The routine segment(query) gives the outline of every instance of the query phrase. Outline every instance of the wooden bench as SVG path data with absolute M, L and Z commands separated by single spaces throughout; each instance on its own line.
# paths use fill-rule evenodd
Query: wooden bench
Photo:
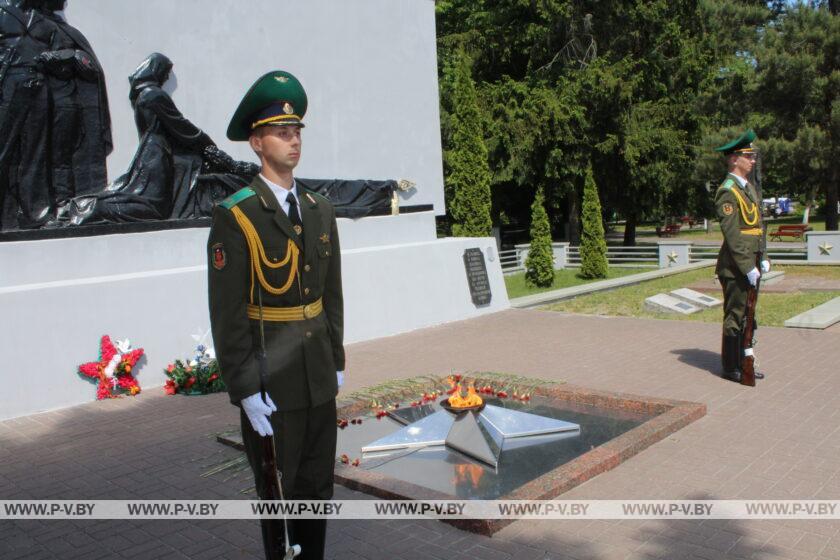
M 681 224 L 669 224 L 663 227 L 661 226 L 656 226 L 656 232 L 657 236 L 662 237 L 669 237 L 678 234 L 681 228 Z
M 804 235 L 806 231 L 812 230 L 811 226 L 804 224 L 793 224 L 789 225 L 781 225 L 769 233 L 771 240 L 776 239 L 780 241 L 782 237 L 792 237 L 804 240 Z

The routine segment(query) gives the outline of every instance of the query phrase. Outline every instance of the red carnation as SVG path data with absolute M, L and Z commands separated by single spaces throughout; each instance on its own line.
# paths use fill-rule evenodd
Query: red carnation
M 174 395 L 177 391 L 177 386 L 175 382 L 171 379 L 168 379 L 164 387 L 164 391 L 169 395 Z
M 99 362 L 92 362 L 90 363 L 86 363 L 79 366 L 79 372 L 84 375 L 93 378 L 99 378 L 101 371 Z
M 109 382 L 105 380 L 101 380 L 99 384 L 97 390 L 97 399 L 102 400 L 108 398 L 112 398 L 113 396 L 111 393 L 111 386 Z
M 111 359 L 117 352 L 117 351 L 110 338 L 108 335 L 104 335 L 101 340 L 100 347 L 101 357 L 102 363 L 108 363 Z

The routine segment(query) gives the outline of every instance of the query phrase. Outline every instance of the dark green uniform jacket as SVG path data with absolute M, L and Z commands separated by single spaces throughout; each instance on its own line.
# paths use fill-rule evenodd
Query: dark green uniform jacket
M 261 283 L 254 269 L 246 235 L 236 216 L 246 216 L 264 250 L 265 260 L 273 266 L 264 264 L 260 255 L 256 256 L 267 284 L 282 294 L 273 294 L 262 287 L 262 300 L 266 316 L 278 308 L 293 308 L 322 302 L 323 310 L 316 316 L 293 321 L 264 321 L 268 368 L 267 390 L 279 410 L 286 411 L 316 406 L 335 398 L 337 391 L 336 371 L 345 368 L 343 341 L 343 300 L 341 279 L 339 242 L 334 209 L 326 199 L 298 185 L 299 206 L 303 227 L 304 247 L 272 190 L 257 176 L 250 185 L 234 194 L 214 208 L 213 223 L 208 242 L 208 284 L 211 325 L 218 362 L 232 403 L 259 392 L 261 387 L 255 351 L 259 346 L 259 321 L 248 317 L 248 304 L 257 305 Z M 297 278 L 293 275 L 292 260 L 278 267 L 294 251 L 289 243 L 301 250 Z
M 719 220 L 724 239 L 717 261 L 716 274 L 722 278 L 731 278 L 744 277 L 751 270 L 757 267 L 757 252 L 766 252 L 761 213 L 761 204 L 753 187 L 748 182 L 744 189 L 733 176 L 728 176 L 717 191 L 715 200 L 717 216 Z

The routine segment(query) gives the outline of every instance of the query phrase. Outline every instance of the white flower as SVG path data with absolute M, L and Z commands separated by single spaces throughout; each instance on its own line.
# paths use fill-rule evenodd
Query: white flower
M 118 365 L 122 359 L 122 356 L 118 353 L 113 356 L 108 364 L 104 370 L 105 377 L 112 377 Z
M 203 355 L 200 360 L 202 363 L 207 364 L 216 359 L 215 349 L 211 347 L 206 349 Z
M 121 340 L 117 340 L 116 347 L 121 354 L 124 354 L 129 352 L 131 348 L 131 344 L 129 339 L 125 339 Z

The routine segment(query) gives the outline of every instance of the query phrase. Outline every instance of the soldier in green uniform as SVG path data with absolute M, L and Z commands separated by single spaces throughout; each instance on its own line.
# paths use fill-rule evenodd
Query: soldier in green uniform
M 741 334 L 745 312 L 748 286 L 756 286 L 762 272 L 769 272 L 770 266 L 769 261 L 764 259 L 758 264 L 758 253 L 766 254 L 766 245 L 758 196 L 754 186 L 748 180 L 758 154 L 752 144 L 756 136 L 752 130 L 748 130 L 736 139 L 714 149 L 727 157 L 728 175 L 717 191 L 715 199 L 716 211 L 724 238 L 717 261 L 716 272 L 722 286 L 724 295 L 724 314 L 722 348 L 722 360 L 724 377 L 737 382 L 741 380 L 740 361 L 742 354 Z M 755 377 L 760 380 L 764 375 L 756 371 Z
M 343 343 L 343 303 L 339 243 L 334 208 L 326 199 L 296 184 L 293 173 L 301 154 L 302 119 L 307 109 L 307 97 L 299 81 L 288 72 L 272 71 L 257 80 L 243 98 L 230 123 L 226 136 L 233 141 L 248 141 L 261 161 L 261 171 L 250 184 L 216 206 L 208 244 L 208 282 L 211 323 L 217 357 L 231 402 L 241 408 L 241 428 L 247 456 L 254 473 L 258 496 L 265 498 L 265 484 L 260 468 L 260 444 L 263 437 L 273 434 L 284 496 L 288 499 L 328 499 L 332 498 L 336 440 L 336 395 L 344 377 L 345 358 Z M 292 520 L 289 524 L 291 542 L 302 546 L 302 558 L 323 558 L 326 520 Z M 260 324 L 262 314 L 268 375 L 262 381 L 256 351 L 261 347 Z M 265 520 L 262 534 L 266 551 L 284 544 L 268 542 Z

